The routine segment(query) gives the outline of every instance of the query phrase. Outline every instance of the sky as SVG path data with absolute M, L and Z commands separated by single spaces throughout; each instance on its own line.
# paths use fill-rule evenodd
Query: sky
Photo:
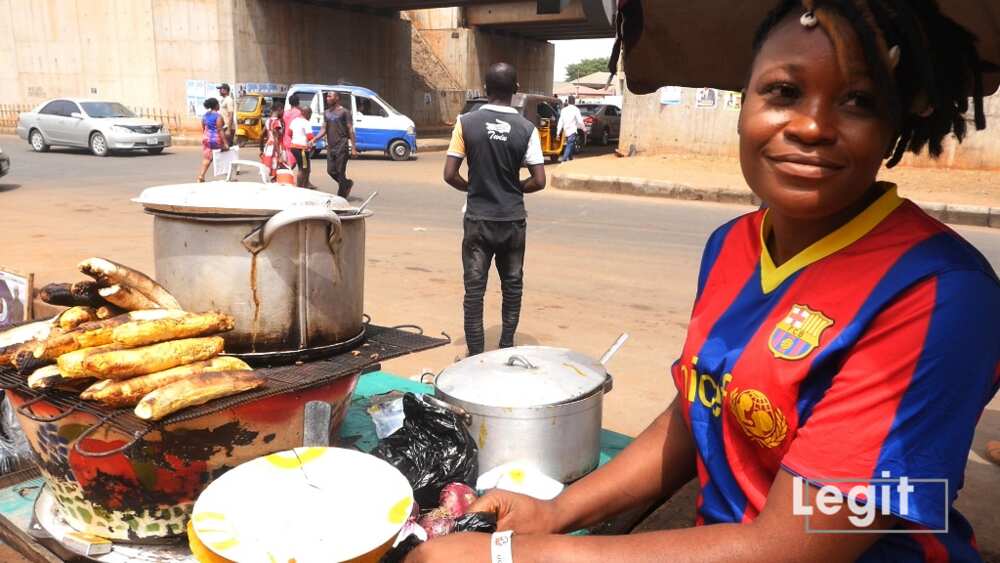
M 609 37 L 604 39 L 591 39 L 571 40 L 551 41 L 555 46 L 555 67 L 553 77 L 554 81 L 560 82 L 565 80 L 565 70 L 567 66 L 586 58 L 603 57 L 609 57 L 615 40 Z

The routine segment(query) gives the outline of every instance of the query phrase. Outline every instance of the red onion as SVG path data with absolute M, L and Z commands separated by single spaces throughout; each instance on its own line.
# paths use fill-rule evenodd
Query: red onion
M 470 505 L 475 502 L 478 498 L 474 490 L 464 483 L 455 482 L 447 485 L 442 489 L 439 499 L 440 507 L 454 518 L 461 516 L 466 513 Z
M 429 539 L 431 539 L 449 534 L 454 529 L 454 521 L 450 514 L 442 508 L 438 508 L 422 516 L 418 522 L 421 527 L 426 531 Z

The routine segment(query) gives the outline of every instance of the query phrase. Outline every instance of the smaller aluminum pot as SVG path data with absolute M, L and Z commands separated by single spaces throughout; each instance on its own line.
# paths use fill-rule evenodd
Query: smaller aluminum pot
M 509 462 L 523 462 L 533 464 L 546 475 L 563 482 L 577 480 L 599 465 L 603 398 L 613 388 L 613 380 L 601 363 L 568 349 L 532 346 L 493 351 L 468 358 L 446 369 L 434 378 L 435 398 L 427 398 L 429 402 L 453 411 L 465 420 L 479 449 L 479 474 Z

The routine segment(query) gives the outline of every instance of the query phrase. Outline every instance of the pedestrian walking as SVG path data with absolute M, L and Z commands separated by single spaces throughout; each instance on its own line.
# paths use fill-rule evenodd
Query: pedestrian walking
M 292 167 L 288 164 L 291 159 L 288 149 L 284 143 L 284 124 L 283 120 L 284 108 L 278 104 L 274 104 L 265 125 L 265 142 L 262 147 L 261 158 L 262 163 L 268 167 L 271 179 L 275 178 L 279 169 Z
M 352 112 L 341 105 L 338 92 L 327 92 L 326 97 L 326 108 L 322 127 L 313 142 L 315 144 L 325 137 L 327 144 L 327 171 L 330 176 L 338 185 L 338 195 L 346 199 L 349 195 L 354 183 L 346 174 L 347 164 L 349 155 L 354 157 L 358 155 Z
M 225 134 L 228 146 L 232 146 L 236 128 L 235 121 L 235 103 L 231 93 L 230 87 L 227 83 L 223 83 L 218 89 L 220 96 L 220 113 L 224 121 Z
M 461 116 L 455 125 L 444 169 L 444 181 L 456 189 L 467 193 L 462 250 L 465 292 L 464 303 L 464 327 L 469 356 L 484 352 L 483 302 L 490 267 L 495 258 L 502 291 L 502 328 L 499 347 L 512 347 L 519 320 L 523 287 L 523 268 L 526 238 L 526 213 L 523 194 L 544 190 L 546 180 L 538 130 L 510 104 L 518 88 L 516 69 L 508 63 L 496 63 L 488 69 L 485 80 L 488 103 L 478 110 Z M 468 157 L 469 180 L 460 175 L 461 163 Z M 530 177 L 522 181 L 519 176 L 522 165 L 528 166 Z
M 202 118 L 202 152 L 203 156 L 199 173 L 197 177 L 197 182 L 204 182 L 206 172 L 213 159 L 213 150 L 227 151 L 229 147 L 224 131 L 224 120 L 219 112 L 220 106 L 219 101 L 215 98 L 207 98 L 203 105 L 207 111 Z
M 283 132 L 283 146 L 290 149 L 292 142 L 292 135 L 291 124 L 296 118 L 301 117 L 302 113 L 299 103 L 299 99 L 298 94 L 293 94 L 287 99 L 288 104 L 287 108 L 283 113 L 282 119 L 284 127 Z M 295 167 L 297 163 L 293 154 L 291 158 L 288 164 L 291 167 Z
M 307 107 L 301 110 L 301 115 L 293 120 L 290 125 L 291 131 L 291 141 L 290 146 L 291 152 L 297 164 L 297 187 L 312 188 L 309 179 L 311 168 L 310 154 L 312 150 L 312 134 L 310 121 L 312 114 L 311 108 Z
M 565 143 L 563 153 L 560 157 L 560 162 L 564 162 L 573 158 L 577 136 L 579 132 L 584 130 L 585 126 L 582 115 L 579 109 L 575 104 L 575 96 L 570 95 L 566 105 L 561 109 L 556 134 L 559 138 L 562 134 L 566 135 Z

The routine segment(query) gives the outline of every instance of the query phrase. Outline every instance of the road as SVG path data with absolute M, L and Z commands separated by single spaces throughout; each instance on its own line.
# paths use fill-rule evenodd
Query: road
M 744 207 L 547 190 L 528 197 L 529 226 L 525 297 L 518 343 L 568 346 L 598 357 L 623 330 L 633 336 L 609 366 L 617 381 L 605 404 L 605 425 L 634 436 L 676 395 L 666 370 L 683 343 L 702 245 L 714 227 L 749 209 Z M 192 181 L 200 158 L 198 148 L 177 147 L 160 156 L 135 155 L 98 158 L 80 151 L 56 150 L 46 154 L 31 153 L 25 143 L 11 137 L 0 137 L 0 145 L 12 156 L 12 174 L 0 180 L 0 207 L 4 215 L 0 265 L 36 273 L 38 284 L 80 278 L 73 265 L 85 256 L 102 255 L 153 272 L 151 218 L 128 200 L 148 186 Z M 455 338 L 454 345 L 386 363 L 386 369 L 408 377 L 445 368 L 462 353 L 460 240 L 462 195 L 441 183 L 443 153 L 428 153 L 403 164 L 366 156 L 350 162 L 349 173 L 357 182 L 353 198 L 361 199 L 378 190 L 368 227 L 366 309 L 378 324 L 417 323 L 432 333 L 446 332 Z M 964 495 L 958 504 L 977 525 L 986 526 L 995 540 L 988 540 L 980 529 L 980 546 L 1000 553 L 1000 524 L 994 516 L 996 470 L 977 455 L 987 439 L 1000 439 L 1000 405 L 994 400 L 979 427 L 967 477 L 967 488 L 992 493 Z M 958 228 L 1000 271 L 1000 233 L 986 229 Z M 488 340 L 495 343 L 499 332 L 499 288 L 494 275 L 487 298 Z M 334 187 L 320 162 L 313 180 L 325 191 Z

